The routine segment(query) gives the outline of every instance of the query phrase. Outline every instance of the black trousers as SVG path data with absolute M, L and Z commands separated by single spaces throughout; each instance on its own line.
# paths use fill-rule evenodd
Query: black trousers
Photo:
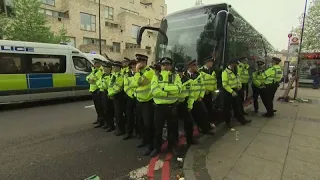
M 213 122 L 214 121 L 213 117 L 214 119 L 213 114 L 213 103 L 212 98 L 213 100 L 212 92 L 210 92 L 204 96 L 203 101 L 205 105 L 208 112 L 208 118 L 209 122 Z
M 192 114 L 193 117 L 196 123 L 200 128 L 202 132 L 206 133 L 206 132 L 210 131 L 211 128 L 210 123 L 208 117 L 208 112 L 206 107 L 203 101 L 195 101 L 193 105 Z
M 241 102 L 241 98 L 240 96 L 236 96 L 234 97 L 228 92 L 224 90 L 222 91 L 224 100 L 223 106 L 225 107 L 223 109 L 224 113 L 224 117 L 226 124 L 230 124 L 231 123 L 232 111 L 233 109 L 234 116 L 237 120 L 241 122 L 245 120 L 243 113 L 244 112 L 240 109 L 243 108 L 243 104 Z
M 134 128 L 135 124 L 135 119 L 136 115 L 135 114 L 136 104 L 136 100 L 134 98 L 130 98 L 130 97 L 126 95 L 126 107 L 125 111 L 126 119 L 126 130 L 128 135 L 132 135 L 133 133 Z
M 272 83 L 274 84 L 270 84 L 266 85 L 266 86 L 262 91 L 262 100 L 267 110 L 267 113 L 270 114 L 274 114 L 273 109 L 274 111 L 273 103 L 274 97 L 278 87 L 279 87 L 279 83 Z
M 261 94 L 262 90 L 262 89 L 257 87 L 253 85 L 252 84 L 253 95 L 253 99 L 254 107 L 255 111 L 258 111 L 259 110 L 259 106 L 258 99 Z
M 109 98 L 106 92 L 102 92 L 102 102 L 104 113 L 103 118 L 104 116 L 105 125 L 110 128 L 114 128 L 114 118 L 115 116 L 114 111 L 115 113 L 114 108 L 113 100 Z
M 187 106 L 187 101 L 180 103 L 177 108 L 178 117 L 183 120 L 184 126 L 184 130 L 188 145 L 192 143 L 193 135 L 193 120 L 192 116 L 190 111 L 189 113 Z
M 147 144 L 149 149 L 152 150 L 153 150 L 154 144 L 153 139 L 154 141 L 154 115 L 153 100 L 151 100 L 147 102 L 139 102 L 138 105 L 140 110 L 141 116 L 141 118 L 139 118 L 140 122 L 139 124 L 143 127 L 139 128 L 142 129 L 142 133 L 143 139 L 142 137 L 143 144 Z
M 117 131 L 121 132 L 125 132 L 125 127 L 124 110 L 124 94 L 125 93 L 121 92 L 113 96 L 114 111 L 116 123 L 116 127 Z
M 161 105 L 154 105 L 154 125 L 155 130 L 154 147 L 157 151 L 161 151 L 162 139 L 162 135 L 165 122 L 166 121 L 167 122 L 168 140 L 168 149 L 170 150 L 173 148 L 175 140 L 175 136 L 176 120 L 177 122 L 176 115 L 176 109 L 175 105 L 170 105 L 165 104 Z
M 101 125 L 103 122 L 103 110 L 101 98 L 101 92 L 99 90 L 95 90 L 97 91 L 92 92 L 92 97 L 95 108 L 97 115 L 97 123 L 98 121 Z

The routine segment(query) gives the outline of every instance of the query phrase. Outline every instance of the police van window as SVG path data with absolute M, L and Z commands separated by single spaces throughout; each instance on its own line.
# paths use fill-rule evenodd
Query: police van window
M 56 55 L 26 55 L 28 56 L 28 60 L 31 60 L 31 66 L 30 68 L 32 73 L 65 73 L 66 71 L 66 56 Z
M 19 54 L 1 53 L 0 54 L 0 74 L 22 74 L 26 72 L 26 70 L 25 66 L 22 66 L 22 58 L 23 56 Z
M 83 57 L 74 56 L 72 57 L 74 66 L 76 70 L 87 72 L 91 72 L 91 69 L 92 65 L 87 59 Z

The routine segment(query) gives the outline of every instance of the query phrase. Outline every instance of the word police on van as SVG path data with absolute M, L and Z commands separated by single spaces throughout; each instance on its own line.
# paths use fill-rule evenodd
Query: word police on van
M 1 45 L 0 48 L 1 51 L 12 51 L 27 52 L 34 52 L 34 48 L 32 47 L 27 47 L 15 46 L 11 46 Z

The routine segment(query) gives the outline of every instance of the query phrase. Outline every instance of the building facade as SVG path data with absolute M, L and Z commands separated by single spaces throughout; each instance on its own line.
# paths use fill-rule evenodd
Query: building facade
M 146 25 L 159 26 L 161 19 L 167 14 L 167 7 L 164 0 L 100 0 L 100 11 L 101 33 L 102 54 L 107 54 L 107 56 L 115 60 L 122 60 L 123 57 L 134 58 L 134 53 L 141 53 L 150 56 L 153 60 L 157 33 L 155 32 L 145 31 L 141 47 L 136 44 L 136 38 L 139 28 Z M 49 25 L 50 25 L 53 32 L 58 33 L 60 29 L 65 28 L 70 39 L 70 44 L 84 52 L 94 52 L 99 53 L 99 0 L 42 0 L 42 12 L 47 16 Z

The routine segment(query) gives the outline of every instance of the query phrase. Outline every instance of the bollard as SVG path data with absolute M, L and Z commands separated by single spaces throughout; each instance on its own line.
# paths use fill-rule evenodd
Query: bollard
M 236 140 L 239 140 L 239 132 L 240 131 L 236 130 Z

